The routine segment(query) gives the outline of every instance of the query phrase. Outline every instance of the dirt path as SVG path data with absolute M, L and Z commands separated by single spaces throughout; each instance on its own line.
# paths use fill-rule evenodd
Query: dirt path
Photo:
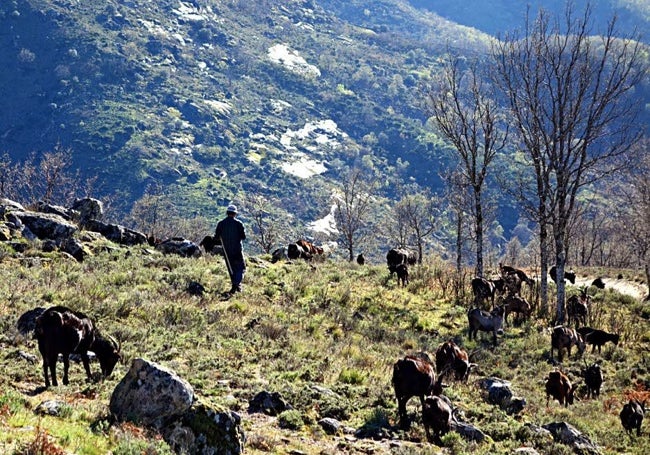
M 648 295 L 648 288 L 644 285 L 626 280 L 620 279 L 602 278 L 606 285 L 605 289 L 612 288 L 622 294 L 630 295 L 636 299 L 641 300 Z M 581 287 L 590 285 L 596 277 L 576 277 L 575 286 Z

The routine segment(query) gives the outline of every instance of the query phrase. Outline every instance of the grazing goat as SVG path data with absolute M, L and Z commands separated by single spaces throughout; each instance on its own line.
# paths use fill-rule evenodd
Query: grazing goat
M 605 283 L 602 278 L 603 277 L 599 277 L 594 280 L 593 281 L 591 285 L 599 289 L 604 289 L 605 287 Z
M 576 330 L 562 326 L 557 326 L 553 328 L 551 339 L 551 359 L 553 359 L 553 350 L 557 348 L 559 361 L 561 362 L 563 357 L 562 354 L 562 349 L 566 348 L 568 357 L 571 355 L 571 346 L 576 345 L 581 355 L 585 349 L 585 344 L 581 335 Z
M 490 299 L 491 304 L 490 308 L 494 306 L 494 300 L 497 293 L 505 293 L 505 281 L 501 278 L 494 280 L 489 280 L 481 277 L 472 278 L 471 285 L 475 300 L 476 306 L 482 306 L 483 300 Z
M 525 319 L 529 316 L 532 308 L 530 304 L 526 299 L 521 297 L 518 295 L 509 294 L 504 301 L 505 314 L 504 312 L 504 320 L 507 324 L 507 318 L 510 313 L 515 313 Z
M 582 327 L 577 330 L 582 336 L 585 342 L 592 345 L 592 353 L 595 352 L 596 346 L 601 354 L 601 347 L 609 341 L 613 343 L 614 345 L 618 345 L 620 338 L 620 334 L 609 333 L 603 330 L 590 328 L 591 327 Z
M 471 309 L 468 313 L 469 334 L 469 338 L 471 341 L 473 335 L 476 340 L 478 331 L 493 332 L 493 345 L 497 346 L 497 334 L 503 334 L 503 320 L 504 310 L 503 306 L 498 306 L 489 313 L 477 308 Z
M 409 425 L 407 417 L 406 405 L 409 399 L 414 396 L 419 397 L 423 407 L 424 405 L 425 396 L 432 395 L 439 395 L 442 391 L 442 373 L 436 382 L 433 364 L 427 360 L 419 357 L 411 356 L 407 356 L 399 360 L 394 364 L 393 369 L 392 383 L 395 393 L 398 405 L 398 409 L 400 424 L 401 428 L 408 428 Z
M 422 420 L 427 438 L 428 442 L 434 442 L 439 445 L 443 445 L 440 437 L 448 433 L 451 429 L 452 419 L 455 420 L 453 413 L 453 409 L 450 402 L 444 397 L 434 395 L 425 398 L 422 409 Z
M 510 294 L 519 294 L 521 291 L 521 286 L 524 282 L 530 286 L 531 286 L 535 283 L 533 279 L 529 278 L 523 270 L 509 266 L 499 263 L 499 271 L 501 275 L 505 282 L 506 287 Z
M 587 323 L 588 309 L 588 305 L 590 302 L 590 297 L 587 293 L 587 289 L 586 287 L 581 291 L 580 296 L 574 295 L 569 298 L 567 302 L 567 308 L 568 323 L 569 325 L 573 319 L 576 328 L 580 322 L 583 326 Z
M 574 396 L 577 385 L 572 385 L 568 377 L 560 371 L 550 371 L 545 384 L 546 396 L 546 406 L 548 406 L 550 397 L 552 397 L 558 401 L 562 405 L 566 407 L 574 402 Z
M 396 271 L 397 266 L 401 264 L 414 265 L 417 263 L 418 255 L 414 252 L 406 249 L 400 248 L 393 248 L 388 251 L 386 256 L 387 264 L 391 277 Z
M 366 264 L 365 263 L 365 258 L 362 252 L 357 256 L 356 260 L 357 264 L 362 265 Z
M 453 370 L 456 380 L 467 381 L 471 368 L 476 366 L 476 364 L 470 363 L 467 352 L 450 340 L 439 345 L 436 351 L 436 369 L 441 376 L 444 371 Z
M 53 386 L 58 386 L 56 375 L 56 365 L 58 354 L 62 354 L 64 367 L 63 384 L 68 385 L 69 355 L 75 353 L 80 355 L 88 379 L 92 379 L 89 364 L 88 350 L 93 351 L 99 361 L 103 377 L 109 377 L 120 358 L 120 346 L 112 339 L 103 338 L 98 332 L 90 318 L 83 314 L 62 306 L 55 306 L 47 309 L 36 321 L 35 333 L 38 343 L 39 350 L 43 358 L 43 370 L 46 388 L 50 386 L 50 381 L 48 375 L 49 368 Z
M 406 286 L 409 282 L 409 275 L 408 266 L 405 264 L 400 264 L 396 266 L 395 270 L 397 275 L 397 279 L 398 285 L 401 284 L 402 286 Z
M 574 272 L 570 271 L 569 272 L 565 271 L 564 274 L 564 279 L 569 281 L 571 284 L 575 284 L 576 275 Z M 556 266 L 552 266 L 549 271 L 549 274 L 552 280 L 556 283 L 557 283 L 557 270 Z
M 637 400 L 631 399 L 628 403 L 624 405 L 620 413 L 620 417 L 622 425 L 628 434 L 632 434 L 632 430 L 636 429 L 637 436 L 640 436 L 641 432 L 641 427 L 645 411 L 645 402 L 640 402 Z
M 587 388 L 587 398 L 597 398 L 600 394 L 600 389 L 604 379 L 602 371 L 600 367 L 599 363 L 595 363 L 581 371 L 583 377 L 585 381 Z

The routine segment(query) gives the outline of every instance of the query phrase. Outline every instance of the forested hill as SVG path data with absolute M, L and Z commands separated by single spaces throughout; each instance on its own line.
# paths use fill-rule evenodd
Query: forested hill
M 386 0 L 157 0 L 109 0 L 98 2 L 71 0 L 7 0 L 0 3 L 0 96 L 4 104 L 0 116 L 0 149 L 16 161 L 60 147 L 72 151 L 73 165 L 86 177 L 98 176 L 95 196 L 111 196 L 114 206 L 126 212 L 151 184 L 157 184 L 179 215 L 203 215 L 212 219 L 221 205 L 255 194 L 269 198 L 279 215 L 291 214 L 295 229 L 327 215 L 341 169 L 360 160 L 374 167 L 384 183 L 381 193 L 390 200 L 405 181 L 440 191 L 446 146 L 425 124 L 420 86 L 434 70 L 447 46 L 460 53 L 479 54 L 487 49 L 489 34 L 514 26 L 522 19 L 520 1 L 460 2 L 466 9 L 449 6 L 454 2 Z M 648 13 L 641 6 L 618 8 L 643 25 Z M 517 219 L 512 211 L 499 222 L 510 228 Z M 485 14 L 485 6 L 494 4 L 494 16 Z M 539 2 L 555 8 L 559 2 Z M 495 22 L 486 25 L 487 16 Z

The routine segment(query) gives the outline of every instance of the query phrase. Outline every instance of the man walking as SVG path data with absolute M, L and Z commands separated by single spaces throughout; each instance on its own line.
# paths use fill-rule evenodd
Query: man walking
M 232 285 L 231 290 L 224 295 L 228 297 L 237 292 L 241 292 L 241 284 L 246 268 L 242 250 L 242 241 L 246 239 L 245 230 L 243 224 L 236 218 L 238 211 L 236 206 L 232 204 L 226 208 L 226 217 L 217 223 L 215 234 L 215 238 L 223 248 L 225 259 Z

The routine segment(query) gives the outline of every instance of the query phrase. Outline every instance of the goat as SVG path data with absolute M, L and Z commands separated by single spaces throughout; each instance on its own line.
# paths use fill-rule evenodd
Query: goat
M 600 394 L 600 389 L 604 379 L 602 371 L 600 367 L 599 363 L 595 363 L 581 371 L 583 377 L 585 381 L 587 388 L 587 398 L 597 398 Z
M 631 399 L 628 403 L 624 405 L 619 415 L 622 425 L 627 433 L 631 435 L 633 430 L 636 428 L 637 436 L 640 436 L 641 432 L 641 427 L 644 416 L 645 408 L 645 402 L 640 402 L 637 400 Z
M 71 310 L 63 306 L 55 306 L 47 309 L 36 321 L 35 333 L 38 343 L 39 350 L 43 358 L 43 371 L 46 387 L 50 387 L 50 381 L 48 375 L 48 368 L 54 386 L 58 386 L 56 375 L 56 365 L 58 354 L 62 354 L 64 367 L 63 384 L 68 385 L 69 356 L 72 352 L 80 355 L 88 379 L 92 379 L 89 364 L 88 350 L 94 351 L 99 362 L 103 377 L 109 377 L 120 358 L 120 345 L 113 339 L 107 339 L 101 336 L 91 320 L 82 313 Z
M 620 338 L 620 334 L 609 333 L 603 330 L 598 329 L 594 329 L 590 327 L 582 327 L 576 330 L 582 335 L 585 342 L 592 345 L 592 353 L 595 352 L 596 346 L 601 354 L 601 347 L 609 341 L 613 343 L 614 345 L 618 345 Z
M 603 277 L 599 277 L 594 280 L 593 281 L 591 285 L 599 289 L 604 289 L 605 287 L 605 283 L 602 278 Z
M 443 397 L 434 395 L 425 398 L 422 408 L 422 420 L 427 438 L 428 442 L 434 442 L 439 445 L 443 445 L 439 437 L 446 434 L 451 430 L 452 419 L 455 420 L 454 411 L 450 403 Z
M 510 294 L 505 298 L 504 303 L 505 312 L 504 315 L 504 320 L 507 324 L 507 318 L 508 314 L 513 313 L 517 313 L 517 315 L 522 315 L 522 318 L 525 319 L 529 316 L 532 308 L 530 304 L 526 299 L 519 296 Z
M 471 309 L 468 313 L 469 334 L 469 338 L 471 341 L 473 335 L 476 340 L 478 331 L 493 332 L 493 345 L 497 346 L 497 334 L 503 334 L 503 318 L 504 310 L 503 306 L 498 306 L 489 313 L 477 308 Z
M 357 264 L 362 265 L 366 264 L 365 263 L 365 258 L 363 254 L 364 253 L 359 253 L 356 259 Z
M 407 265 L 403 263 L 396 266 L 395 271 L 397 275 L 397 282 L 403 286 L 406 286 L 409 282 L 409 274 L 408 267 Z
M 471 280 L 471 284 L 472 290 L 475 297 L 475 303 L 477 306 L 481 306 L 484 300 L 489 298 L 491 302 L 491 307 L 494 306 L 494 300 L 497 293 L 503 293 L 505 290 L 505 281 L 501 278 L 494 280 L 489 280 L 481 277 L 477 277 Z
M 580 296 L 574 295 L 569 298 L 567 302 L 567 308 L 568 324 L 573 320 L 576 326 L 581 322 L 583 326 L 587 323 L 588 309 L 588 305 L 590 301 L 590 297 L 587 293 L 587 289 L 586 287 L 580 292 Z
M 553 359 L 553 350 L 557 348 L 559 361 L 562 362 L 562 349 L 566 348 L 568 357 L 571 355 L 571 346 L 576 345 L 581 355 L 585 349 L 585 344 L 581 335 L 573 329 L 562 326 L 557 326 L 553 328 L 551 339 L 551 359 Z
M 499 271 L 501 275 L 505 282 L 507 288 L 510 294 L 517 294 L 521 292 L 521 286 L 524 282 L 530 286 L 532 286 L 535 282 L 533 279 L 529 278 L 523 270 L 509 266 L 499 263 Z
M 406 429 L 409 425 L 407 417 L 406 405 L 409 399 L 414 396 L 419 397 L 423 407 L 424 407 L 425 396 L 432 395 L 439 395 L 442 391 L 442 379 L 444 374 L 439 375 L 438 381 L 435 377 L 434 368 L 432 363 L 426 359 L 413 356 L 407 356 L 394 363 L 393 370 L 392 383 L 395 393 L 398 406 L 398 412 L 401 427 Z
M 571 284 L 575 284 L 576 275 L 574 272 L 570 271 L 569 272 L 565 271 L 564 274 L 564 279 L 569 281 Z M 556 283 L 557 283 L 557 270 L 556 266 L 552 266 L 549 271 L 549 274 L 552 280 Z
M 453 370 L 456 379 L 466 382 L 469 376 L 471 368 L 476 366 L 476 364 L 470 363 L 467 352 L 459 347 L 454 342 L 450 340 L 439 345 L 436 351 L 436 369 L 441 375 L 443 371 Z
M 546 406 L 548 406 L 550 397 L 552 397 L 558 401 L 562 405 L 566 407 L 574 402 L 574 396 L 577 385 L 572 385 L 568 377 L 560 371 L 556 370 L 550 372 L 545 383 L 546 399 Z

